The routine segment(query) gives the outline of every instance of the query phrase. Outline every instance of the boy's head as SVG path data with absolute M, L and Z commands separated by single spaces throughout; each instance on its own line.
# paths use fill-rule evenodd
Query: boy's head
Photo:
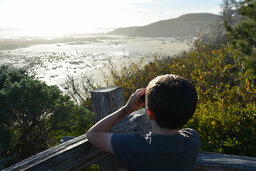
M 154 114 L 154 119 L 159 126 L 163 128 L 171 129 L 175 129 L 180 128 L 185 125 L 188 121 L 193 115 L 195 111 L 197 102 L 197 94 L 194 86 L 191 82 L 184 78 L 179 76 L 167 74 L 169 75 L 165 75 L 159 76 L 152 80 L 148 85 L 146 89 L 146 105 L 150 111 Z

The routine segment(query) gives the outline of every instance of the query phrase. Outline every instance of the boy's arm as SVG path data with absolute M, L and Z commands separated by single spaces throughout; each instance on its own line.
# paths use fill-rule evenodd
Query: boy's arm
M 114 126 L 127 115 L 137 110 L 145 104 L 146 103 L 139 100 L 141 96 L 145 94 L 145 88 L 141 88 L 141 89 L 136 90 L 130 97 L 126 105 L 122 107 L 118 110 L 102 119 L 89 129 L 87 133 L 87 137 L 88 139 L 92 144 L 105 151 L 113 154 L 113 150 L 111 144 L 111 139 L 112 135 L 111 131 Z

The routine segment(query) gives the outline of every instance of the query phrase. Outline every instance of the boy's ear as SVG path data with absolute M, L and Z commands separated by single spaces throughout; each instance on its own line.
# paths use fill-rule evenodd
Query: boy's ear
M 147 107 L 146 110 L 147 108 L 147 113 L 149 117 L 150 120 L 154 119 L 154 115 L 152 111 Z

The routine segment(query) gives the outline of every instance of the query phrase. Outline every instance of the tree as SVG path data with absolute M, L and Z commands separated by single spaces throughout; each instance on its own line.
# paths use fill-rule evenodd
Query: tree
M 20 69 L 13 69 L 3 66 L 0 69 L 0 145 L 0 166 L 6 166 L 46 149 L 51 145 L 56 143 L 51 136 L 54 135 L 62 136 L 68 133 L 72 134 L 73 130 L 77 136 L 77 134 L 86 131 L 92 122 L 91 112 L 90 112 L 81 106 L 74 105 L 73 101 L 71 101 L 69 96 L 64 96 L 57 86 L 48 86 L 43 82 L 38 81 L 32 76 L 28 75 L 27 71 Z M 88 123 L 81 123 L 82 120 Z
M 241 52 L 246 55 L 246 59 L 247 65 L 249 69 L 250 75 L 255 81 L 256 77 L 256 1 L 254 0 L 245 0 L 239 9 L 239 13 L 247 18 L 246 19 L 246 20 L 237 25 L 233 27 L 226 23 L 227 36 L 230 40 L 236 49 L 237 49 Z
M 61 86 L 70 97 L 75 101 L 77 105 L 82 105 L 91 110 L 92 110 L 92 107 L 91 96 L 90 92 L 98 87 L 100 87 L 99 83 L 95 83 L 95 81 L 89 76 L 85 74 L 87 73 L 83 73 L 78 76 L 67 75 L 67 77 L 65 81 L 61 84 Z
M 222 0 L 221 9 L 222 7 L 221 13 L 220 11 L 220 16 L 218 20 L 218 23 L 222 25 L 225 23 L 223 22 L 227 22 L 231 25 L 233 25 L 237 23 L 238 22 L 238 18 L 240 18 L 239 9 L 241 7 L 242 1 L 240 0 Z
M 242 3 L 242 0 L 222 0 L 222 2 L 220 5 L 221 11 L 218 18 L 217 23 L 208 27 L 202 29 L 202 34 L 199 35 L 200 40 L 199 43 L 203 44 L 207 44 L 208 47 L 218 48 L 222 47 L 220 45 L 226 44 L 227 40 L 225 34 L 226 32 L 225 27 L 225 23 L 227 23 L 232 26 L 240 22 L 245 19 L 239 13 L 239 9 Z

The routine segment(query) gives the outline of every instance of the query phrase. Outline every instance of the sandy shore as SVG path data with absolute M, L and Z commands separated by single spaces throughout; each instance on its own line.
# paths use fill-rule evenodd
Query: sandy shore
M 192 42 L 190 41 L 182 41 L 172 38 L 136 38 L 116 36 L 96 36 L 98 37 L 81 38 L 65 40 L 65 42 L 61 41 L 57 44 L 55 39 L 54 43 L 38 44 L 34 44 L 28 47 L 11 50 L 4 50 L 0 51 L 0 65 L 10 65 L 16 67 L 24 67 L 35 74 L 38 79 L 44 81 L 50 85 L 60 85 L 68 75 L 77 75 L 84 74 L 92 76 L 96 82 L 101 82 L 102 78 L 102 73 L 107 73 L 106 65 L 110 59 L 119 67 L 121 63 L 125 63 L 132 61 L 142 60 L 146 63 L 152 60 L 156 56 L 173 56 L 183 51 L 187 51 L 191 48 Z

